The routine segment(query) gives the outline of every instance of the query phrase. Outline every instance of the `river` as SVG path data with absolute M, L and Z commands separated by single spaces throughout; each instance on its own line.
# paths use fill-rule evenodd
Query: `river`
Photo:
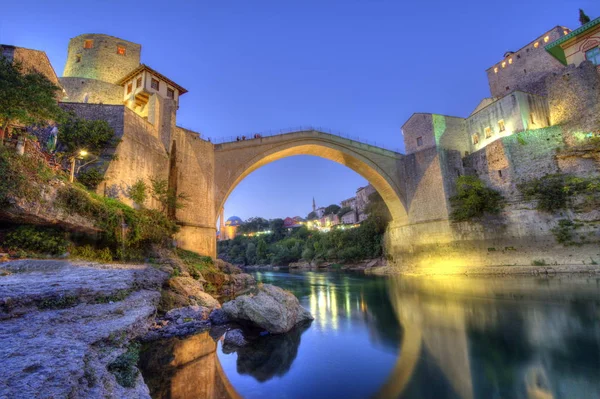
M 304 399 L 321 398 L 496 398 L 501 399 L 600 398 L 600 277 L 507 278 L 427 277 L 403 277 L 383 278 L 343 272 L 254 272 L 257 281 L 273 284 L 292 291 L 315 318 L 312 324 L 300 326 L 285 335 L 259 337 L 250 345 L 231 353 L 223 348 L 218 337 L 223 331 L 214 330 L 183 339 L 173 339 L 154 344 L 142 353 L 141 368 L 153 398 L 262 398 Z

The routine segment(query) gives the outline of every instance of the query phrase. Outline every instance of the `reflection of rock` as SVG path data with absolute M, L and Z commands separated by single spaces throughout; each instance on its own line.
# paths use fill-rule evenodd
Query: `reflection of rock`
M 282 376 L 287 373 L 296 357 L 300 343 L 302 333 L 308 329 L 310 322 L 304 322 L 285 334 L 272 335 L 261 337 L 244 347 L 237 349 L 237 371 L 241 374 L 247 374 L 252 376 L 257 380 L 261 382 L 267 381 L 275 376 Z
M 300 322 L 313 319 L 312 315 L 300 305 L 298 299 L 291 293 L 275 286 L 268 284 L 264 284 L 258 288 L 256 293 L 252 295 L 244 295 L 224 304 L 223 309 L 233 320 L 247 321 L 272 333 L 283 333 L 288 331 Z
M 246 345 L 248 343 L 247 342 L 241 330 L 239 329 L 233 329 L 235 330 L 230 330 L 226 333 L 224 338 L 223 345 L 238 347 L 242 347 Z
M 220 365 L 216 352 L 216 343 L 209 335 L 207 331 L 187 338 L 183 340 L 175 338 L 158 342 L 150 346 L 141 353 L 140 362 L 143 376 L 153 398 L 162 398 L 181 399 L 194 398 L 217 399 L 235 399 L 240 398 L 227 379 Z

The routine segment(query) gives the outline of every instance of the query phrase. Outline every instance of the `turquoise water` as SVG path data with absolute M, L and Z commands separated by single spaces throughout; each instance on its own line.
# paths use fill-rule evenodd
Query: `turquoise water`
M 424 398 L 547 399 L 600 398 L 600 279 L 595 277 L 518 278 L 410 277 L 386 279 L 342 272 L 293 272 L 254 272 L 257 281 L 273 284 L 292 291 L 316 319 L 310 324 L 299 326 L 288 334 L 259 337 L 248 346 L 226 354 L 218 338 L 222 332 L 214 331 L 181 340 L 177 339 L 155 344 L 155 355 L 143 355 L 143 374 L 153 397 L 204 398 Z

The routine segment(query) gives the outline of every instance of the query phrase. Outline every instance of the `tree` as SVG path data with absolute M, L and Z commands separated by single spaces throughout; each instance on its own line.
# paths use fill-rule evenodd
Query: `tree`
M 137 204 L 138 206 L 143 207 L 146 200 L 148 196 L 147 189 L 148 189 L 147 185 L 143 179 L 138 179 L 135 183 L 128 187 L 126 194 L 128 198 L 129 198 Z
M 4 137 L 4 133 L 9 125 L 16 123 L 27 125 L 46 122 L 57 119 L 62 113 L 56 98 L 56 94 L 59 89 L 43 75 L 37 72 L 24 73 L 21 63 L 12 61 L 5 57 L 0 57 L 0 142 Z
M 352 211 L 352 208 L 347 206 L 346 207 L 342 207 L 338 212 L 337 214 L 341 217 L 348 213 Z
M 68 158 L 75 156 L 83 149 L 89 154 L 98 157 L 107 146 L 116 144 L 115 139 L 114 131 L 106 121 L 102 120 L 89 120 L 78 117 L 74 112 L 67 112 L 61 119 L 59 126 L 59 152 Z
M 378 232 L 382 233 L 385 232 L 387 225 L 391 220 L 391 215 L 388 208 L 380 194 L 377 191 L 369 195 L 369 201 L 365 208 L 365 212 L 368 218 L 374 223 L 377 228 Z
M 267 260 L 268 254 L 267 252 L 268 248 L 266 242 L 261 238 L 260 237 L 257 244 L 256 253 L 257 263 L 262 263 L 262 262 Z
M 327 215 L 333 214 L 337 214 L 340 209 L 341 209 L 340 206 L 339 206 L 335 204 L 332 204 L 325 208 L 325 210 L 324 214 Z
M 581 9 L 579 9 L 579 20 L 582 26 L 583 25 L 587 23 L 591 21 L 590 17 L 586 15 L 584 11 Z
M 253 265 L 256 264 L 257 252 L 256 245 L 251 242 L 247 244 L 246 251 L 246 260 L 249 265 Z
M 152 198 L 159 202 L 162 205 L 160 211 L 164 213 L 168 210 L 172 217 L 172 212 L 177 209 L 181 209 L 185 207 L 185 202 L 189 201 L 188 195 L 184 193 L 178 193 L 172 188 L 168 188 L 168 181 L 164 179 L 151 178 L 151 194 Z
M 308 214 L 307 219 L 308 220 L 312 220 L 317 219 L 317 215 L 316 212 L 312 211 Z
M 270 221 L 270 229 L 272 233 L 273 239 L 274 240 L 276 241 L 282 239 L 285 235 L 284 219 L 278 218 Z
M 451 218 L 454 221 L 465 221 L 482 216 L 486 213 L 492 214 L 496 214 L 500 212 L 503 198 L 499 192 L 488 187 L 478 178 L 474 176 L 462 176 L 458 178 L 456 185 L 458 194 L 450 198 L 450 202 L 453 207 Z

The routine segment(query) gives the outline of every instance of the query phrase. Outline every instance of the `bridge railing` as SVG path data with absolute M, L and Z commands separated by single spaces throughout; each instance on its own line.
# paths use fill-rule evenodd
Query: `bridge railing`
M 316 131 L 329 134 L 350 140 L 358 144 L 365 144 L 365 145 L 378 147 L 388 151 L 399 153 L 401 152 L 399 148 L 393 148 L 377 141 L 364 139 L 357 136 L 353 136 L 326 128 L 314 126 L 300 126 L 276 130 L 271 130 L 264 132 L 256 132 L 245 135 L 231 136 L 226 136 L 214 138 L 208 138 L 208 140 L 215 144 L 220 144 L 232 142 L 254 140 L 263 138 L 283 135 L 303 131 Z

